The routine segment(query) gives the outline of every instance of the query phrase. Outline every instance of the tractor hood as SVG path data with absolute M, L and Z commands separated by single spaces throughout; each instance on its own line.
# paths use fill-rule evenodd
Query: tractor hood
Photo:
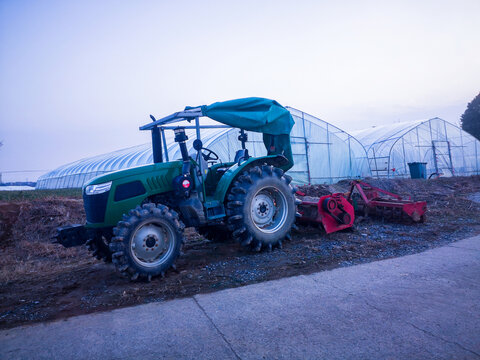
M 293 166 L 293 159 L 290 140 L 290 133 L 294 124 L 294 121 L 289 111 L 276 101 L 264 98 L 252 97 L 246 98 L 213 103 L 214 104 L 200 106 L 203 115 L 221 123 L 249 131 L 258 132 L 263 134 L 263 140 L 269 154 L 281 154 L 285 156 Z M 200 107 L 186 107 L 186 111 Z
M 182 161 L 170 161 L 172 162 L 154 164 L 142 165 L 135 167 L 110 172 L 106 174 L 100 175 L 91 179 L 84 184 L 84 188 L 89 185 L 93 185 L 105 183 L 111 181 L 116 181 L 131 177 L 135 178 L 145 174 L 149 174 L 155 172 L 162 171 L 165 169 L 180 169 L 182 165 Z

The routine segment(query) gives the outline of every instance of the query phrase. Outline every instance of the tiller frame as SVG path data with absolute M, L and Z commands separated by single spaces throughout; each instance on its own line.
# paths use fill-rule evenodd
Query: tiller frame
M 426 201 L 414 201 L 410 198 L 404 199 L 397 194 L 378 188 L 359 180 L 352 180 L 350 191 L 347 195 L 348 202 L 356 203 L 356 210 L 362 210 L 365 216 L 372 214 L 379 215 L 383 217 L 394 218 L 402 218 L 404 214 L 411 218 L 414 222 L 424 222 L 426 218 L 427 205 Z M 353 199 L 353 191 L 356 190 L 361 197 Z M 388 196 L 386 197 L 381 197 L 380 193 Z

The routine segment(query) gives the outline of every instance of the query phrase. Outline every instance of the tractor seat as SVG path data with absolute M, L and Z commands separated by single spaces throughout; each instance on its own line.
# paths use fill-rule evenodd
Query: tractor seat
M 248 151 L 247 149 L 241 149 L 237 151 L 234 160 L 234 162 L 237 163 L 241 160 L 248 160 L 249 156 Z M 226 166 L 224 167 L 220 167 L 216 169 L 216 172 L 220 174 L 222 174 L 226 172 L 230 167 L 231 166 Z
M 241 160 L 248 160 L 249 158 L 248 149 L 241 149 L 237 151 L 234 160 L 234 162 L 237 163 Z

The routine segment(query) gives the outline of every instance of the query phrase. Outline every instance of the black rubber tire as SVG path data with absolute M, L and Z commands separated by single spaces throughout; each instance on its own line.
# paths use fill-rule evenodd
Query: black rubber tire
M 86 241 L 86 246 L 89 251 L 95 257 L 99 260 L 102 260 L 107 263 L 112 263 L 112 253 L 109 246 L 111 240 L 111 236 L 101 235 L 97 234 L 97 235 L 91 238 Z
M 263 247 L 269 250 L 276 246 L 281 247 L 282 241 L 286 238 L 290 239 L 290 231 L 294 225 L 296 214 L 296 204 L 295 193 L 296 189 L 290 185 L 292 179 L 281 170 L 270 165 L 264 165 L 260 167 L 256 166 L 243 172 L 233 184 L 227 196 L 226 206 L 227 210 L 227 223 L 234 239 L 244 246 L 259 252 Z M 261 189 L 267 187 L 273 188 L 284 196 L 286 203 L 286 219 L 279 229 L 271 233 L 264 232 L 257 227 L 252 219 L 251 208 L 254 197 Z
M 219 243 L 229 241 L 227 240 L 232 239 L 232 235 L 225 225 L 215 225 L 211 226 L 203 226 L 196 229 L 198 233 L 206 239 L 215 242 Z
M 147 203 L 130 210 L 128 214 L 124 214 L 122 219 L 113 230 L 114 236 L 110 245 L 110 249 L 112 252 L 112 260 L 119 272 L 133 280 L 144 278 L 150 281 L 152 277 L 160 275 L 164 276 L 165 272 L 173 265 L 180 252 L 184 239 L 183 233 L 185 226 L 179 219 L 178 214 L 174 211 L 163 205 L 156 205 L 152 203 Z M 167 259 L 162 263 L 157 266 L 151 267 L 143 266 L 135 260 L 131 248 L 131 242 L 136 230 L 142 226 L 146 221 L 157 220 L 162 221 L 162 226 L 167 226 L 173 235 L 173 250 Z

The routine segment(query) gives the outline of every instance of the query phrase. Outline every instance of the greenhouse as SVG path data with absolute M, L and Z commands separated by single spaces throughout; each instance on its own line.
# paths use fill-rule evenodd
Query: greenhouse
M 297 184 L 308 184 L 333 183 L 342 179 L 353 178 L 360 178 L 371 175 L 366 153 L 362 145 L 355 138 L 344 131 L 320 119 L 293 108 L 287 107 L 293 117 L 295 124 L 291 133 L 291 139 L 293 155 L 295 166 L 288 172 Z M 60 167 L 40 177 L 37 182 L 36 189 L 78 188 L 93 177 L 117 170 L 153 163 L 152 147 L 149 143 L 77 161 Z M 223 162 L 233 161 L 236 151 L 241 148 L 241 144 L 238 140 L 238 129 L 229 128 L 227 129 L 202 129 L 201 136 L 205 147 L 210 149 L 217 153 Z M 257 156 L 266 155 L 261 133 L 249 132 L 247 146 L 251 156 Z M 168 149 L 168 160 L 181 158 L 179 146 L 173 140 L 173 131 L 165 131 L 166 142 Z M 188 140 L 187 145 L 191 153 L 195 152 L 191 146 L 196 138 L 194 130 L 187 130 Z
M 439 176 L 471 175 L 480 173 L 480 142 L 475 138 L 458 127 L 440 118 L 431 118 L 433 119 L 408 122 L 404 122 L 370 128 L 353 132 L 355 136 L 365 147 L 373 176 L 378 177 L 410 177 L 409 163 L 424 163 L 426 167 L 427 177 Z

